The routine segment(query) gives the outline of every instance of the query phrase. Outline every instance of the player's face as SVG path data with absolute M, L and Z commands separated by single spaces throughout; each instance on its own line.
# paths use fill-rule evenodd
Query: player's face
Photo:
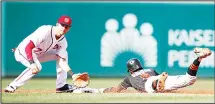
M 131 74 L 135 73 L 129 70 L 129 73 Z
M 58 33 L 60 36 L 64 35 L 70 30 L 70 26 L 64 25 L 66 24 L 59 24 L 61 23 L 57 24 Z
M 61 25 L 63 29 L 63 34 L 65 34 L 69 31 L 70 27 L 70 26 L 62 24 Z

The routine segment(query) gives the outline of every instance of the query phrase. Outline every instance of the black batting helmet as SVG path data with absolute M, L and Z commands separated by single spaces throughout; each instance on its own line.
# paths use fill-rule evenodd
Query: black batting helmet
M 131 71 L 129 72 L 134 72 L 139 70 L 142 69 L 143 69 L 139 60 L 135 58 L 131 58 L 133 59 L 128 60 L 127 65 L 128 72 Z

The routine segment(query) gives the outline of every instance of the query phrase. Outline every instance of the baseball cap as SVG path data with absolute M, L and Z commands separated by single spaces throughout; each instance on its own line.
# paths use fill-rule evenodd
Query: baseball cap
M 71 27 L 72 19 L 68 16 L 64 15 L 62 16 L 58 19 L 58 23 L 66 25 Z

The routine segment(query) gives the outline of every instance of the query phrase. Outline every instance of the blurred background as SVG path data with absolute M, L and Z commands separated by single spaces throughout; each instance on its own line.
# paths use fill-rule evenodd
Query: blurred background
M 16 47 L 23 39 L 37 29 L 40 25 L 55 25 L 59 17 L 63 15 L 69 15 L 72 19 L 72 28 L 66 35 L 68 45 L 69 63 L 74 73 L 84 72 L 88 72 L 91 77 L 122 77 L 127 74 L 126 63 L 130 58 L 138 58 L 142 63 L 144 68 L 153 68 L 160 73 L 165 71 L 172 75 L 184 74 L 189 66 L 196 57 L 193 53 L 193 48 L 198 47 L 205 47 L 210 48 L 213 52 L 211 56 L 204 60 L 201 64 L 197 75 L 202 78 L 206 77 L 210 77 L 214 78 L 214 18 L 214 3 L 212 2 L 201 3 L 197 2 L 193 3 L 179 2 L 122 2 L 113 1 L 105 2 L 101 2 L 97 1 L 93 2 L 76 2 L 50 1 L 46 2 L 26 1 L 21 2 L 2 1 L 2 39 L 1 43 L 2 51 L 1 69 L 3 77 L 11 77 L 18 76 L 25 68 L 23 65 L 15 61 L 14 55 L 11 49 Z M 36 77 L 56 77 L 56 70 L 55 61 L 42 63 L 43 69 Z

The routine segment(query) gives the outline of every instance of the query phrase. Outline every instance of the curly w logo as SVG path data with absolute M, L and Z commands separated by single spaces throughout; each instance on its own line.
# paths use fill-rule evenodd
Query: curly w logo
M 153 27 L 150 23 L 146 22 L 141 24 L 140 28 L 140 32 L 136 27 L 137 23 L 137 18 L 134 14 L 128 13 L 123 18 L 123 23 L 124 27 L 119 33 L 117 32 L 119 25 L 118 26 L 118 21 L 115 19 L 108 19 L 105 25 L 107 32 L 102 36 L 101 43 L 101 44 L 100 65 L 104 67 L 113 67 L 114 65 L 114 61 L 117 55 L 121 54 L 122 52 L 127 51 L 134 52 L 138 54 L 143 58 L 144 62 L 144 66 L 149 67 L 155 67 L 157 64 L 157 43 L 156 39 L 152 36 L 153 31 Z

